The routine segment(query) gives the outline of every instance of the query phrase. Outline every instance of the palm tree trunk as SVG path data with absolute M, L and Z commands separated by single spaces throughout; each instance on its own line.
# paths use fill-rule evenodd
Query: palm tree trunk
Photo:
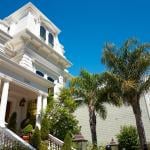
M 96 126 L 96 117 L 95 110 L 91 107 L 89 107 L 89 119 L 90 127 L 91 131 L 92 141 L 93 146 L 97 146 L 97 139 Z
M 136 102 L 134 100 L 134 104 L 132 106 L 136 121 L 137 128 L 139 136 L 141 150 L 148 150 L 146 139 L 145 132 L 142 120 L 141 114 L 140 103 L 138 99 Z

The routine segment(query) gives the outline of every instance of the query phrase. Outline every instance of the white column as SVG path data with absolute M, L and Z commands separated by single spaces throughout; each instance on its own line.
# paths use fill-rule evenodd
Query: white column
M 36 120 L 36 125 L 40 130 L 41 126 L 41 115 L 42 101 L 42 96 L 40 93 L 37 98 L 37 107 Z
M 2 89 L 1 103 L 0 106 L 0 125 L 1 127 L 5 127 L 5 119 L 6 113 L 7 103 L 8 97 L 9 85 L 9 81 L 4 81 L 4 83 Z
M 63 77 L 61 76 L 59 76 L 59 78 L 57 82 L 55 80 L 54 93 L 54 99 L 58 100 L 58 95 L 59 97 L 60 92 L 64 85 Z
M 43 107 L 42 108 L 43 112 L 45 112 L 47 107 L 47 97 L 45 95 L 43 98 Z

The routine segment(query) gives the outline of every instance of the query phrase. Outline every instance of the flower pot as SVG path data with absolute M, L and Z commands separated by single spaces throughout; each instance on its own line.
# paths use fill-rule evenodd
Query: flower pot
M 30 139 L 29 135 L 24 135 L 23 134 L 22 139 L 28 143 L 29 143 L 29 139 Z

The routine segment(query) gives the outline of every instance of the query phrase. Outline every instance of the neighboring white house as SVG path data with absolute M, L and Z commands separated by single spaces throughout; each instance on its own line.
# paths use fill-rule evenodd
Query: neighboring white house
M 64 86 L 65 83 L 71 76 L 66 69 L 71 66 L 71 64 L 64 55 L 64 47 L 60 43 L 58 37 L 60 30 L 42 13 L 31 3 L 29 3 L 24 6 L 9 16 L 0 21 L 0 127 L 5 127 L 5 126 L 13 112 L 17 112 L 17 125 L 19 130 L 21 122 L 26 118 L 27 110 L 35 110 L 36 116 L 36 124 L 40 129 L 40 122 L 41 112 L 46 108 L 47 102 L 48 90 L 52 90 L 55 97 L 59 93 L 59 89 Z
M 106 120 L 101 120 L 97 113 L 97 136 L 98 144 L 101 145 L 109 144 L 112 140 L 112 139 L 117 143 L 116 135 L 119 133 L 120 129 L 121 126 L 126 125 L 132 125 L 136 126 L 135 119 L 132 109 L 130 106 L 123 106 L 119 108 L 107 104 L 106 106 L 107 110 L 107 116 Z M 144 125 L 147 141 L 150 142 L 150 90 L 148 93 L 144 93 L 141 98 L 141 102 L 142 118 Z M 82 134 L 84 135 L 85 139 L 86 139 L 91 142 L 91 136 L 89 122 L 89 117 L 88 110 L 86 106 L 82 106 L 84 107 L 80 107 L 75 113 L 76 116 L 80 123 L 81 127 Z

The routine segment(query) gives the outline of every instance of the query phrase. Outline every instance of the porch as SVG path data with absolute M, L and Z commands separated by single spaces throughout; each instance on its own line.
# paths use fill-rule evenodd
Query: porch
M 20 84 L 18 83 L 20 82 L 15 82 L 11 80 L 11 81 L 8 79 L 1 78 L 0 83 L 0 115 L 1 113 L 0 122 L 0 126 L 3 127 L 7 126 L 8 123 L 11 116 L 15 111 L 17 115 L 16 117 L 17 127 L 17 132 L 20 133 L 21 131 L 21 125 L 24 120 L 27 119 L 28 115 L 27 114 L 33 115 L 32 116 L 35 121 L 35 126 L 39 127 L 40 130 L 41 115 L 42 111 L 43 111 L 46 109 L 47 103 L 47 94 L 40 92 L 35 91 L 35 89 L 31 87 L 24 86 Z

